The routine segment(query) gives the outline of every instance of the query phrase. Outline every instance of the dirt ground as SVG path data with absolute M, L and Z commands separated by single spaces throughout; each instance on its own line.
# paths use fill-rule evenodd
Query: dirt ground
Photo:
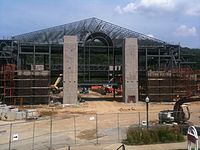
M 69 117 L 71 115 L 77 115 L 77 116 L 81 115 L 102 114 L 126 113 L 136 113 L 140 112 L 144 114 L 145 114 L 146 110 L 146 103 L 142 102 L 132 103 L 126 103 L 114 101 L 85 101 L 87 102 L 78 103 L 74 105 L 49 105 L 23 106 L 19 106 L 19 109 L 21 109 L 36 108 L 38 111 L 41 117 L 53 115 L 54 116 L 61 119 L 65 119 Z M 151 102 L 149 104 L 149 113 L 155 114 L 149 116 L 149 119 L 152 120 L 158 119 L 158 115 L 159 111 L 164 110 L 172 110 L 175 103 L 176 102 L 165 102 L 161 103 Z M 190 121 L 196 125 L 200 125 L 200 102 L 192 102 L 187 104 L 189 107 L 190 113 L 191 111 Z M 94 94 L 92 97 L 98 96 Z M 1 120 L 0 123 L 4 124 Z
M 78 114 L 76 115 L 85 114 L 98 114 L 119 113 L 126 113 L 131 112 L 129 113 L 136 112 L 145 112 L 146 110 L 146 105 L 144 102 L 132 103 L 126 103 L 114 101 L 106 101 L 103 99 L 109 97 L 111 98 L 113 94 L 111 93 L 107 93 L 106 95 L 102 95 L 97 92 L 89 91 L 89 93 L 85 94 L 79 94 L 79 95 L 82 99 L 87 98 L 97 98 L 95 99 L 101 98 L 101 100 L 97 101 L 88 101 L 81 103 L 77 103 L 77 105 L 54 105 L 56 106 L 42 105 L 32 106 L 30 107 L 37 108 L 41 116 L 47 115 L 47 116 L 52 114 L 56 116 L 61 118 L 65 118 L 70 114 Z M 158 112 L 162 110 L 170 109 L 172 110 L 175 103 L 174 102 L 164 103 L 160 103 L 150 102 L 149 105 L 149 112 L 153 112 L 158 114 Z M 191 112 L 191 117 L 192 121 L 195 121 L 195 124 L 200 123 L 199 121 L 200 111 L 200 102 L 191 102 L 193 103 L 188 103 L 190 112 Z M 22 109 L 23 109 L 27 107 L 23 107 Z
M 70 114 L 75 114 L 79 115 L 86 114 L 103 114 L 116 113 L 120 113 L 145 112 L 146 110 L 146 103 L 142 102 L 134 103 L 127 103 L 112 101 L 90 101 L 86 102 L 80 103 L 76 105 L 66 105 L 62 106 L 60 105 L 56 106 L 52 106 L 42 105 L 36 107 L 41 115 L 49 115 L 52 113 L 57 117 L 61 118 L 65 118 Z M 200 102 L 191 102 L 193 103 L 188 103 L 189 109 L 191 113 L 191 121 L 195 124 L 200 125 Z M 149 112 L 155 113 L 157 114 L 158 112 L 162 110 L 173 109 L 174 103 L 175 102 L 165 103 L 153 103 L 153 102 L 149 104 Z M 156 116 L 151 116 L 154 117 Z
M 67 113 L 84 114 L 99 113 L 97 114 L 110 113 L 129 112 L 135 112 L 142 111 L 146 111 L 146 103 L 142 102 L 134 103 L 127 103 L 112 101 L 114 102 L 106 101 L 90 101 L 86 102 L 80 103 L 76 105 L 68 105 L 60 106 L 62 105 L 48 106 L 47 105 L 31 106 L 37 108 L 39 112 L 45 111 L 49 110 L 49 111 L 53 109 L 55 112 L 60 113 L 69 112 Z M 168 109 L 173 109 L 174 104 L 173 102 L 167 103 L 157 103 L 153 102 L 155 103 L 149 103 L 149 111 L 157 112 L 161 110 Z M 191 103 L 188 103 L 189 107 L 192 112 L 200 112 L 200 102 L 195 102 Z

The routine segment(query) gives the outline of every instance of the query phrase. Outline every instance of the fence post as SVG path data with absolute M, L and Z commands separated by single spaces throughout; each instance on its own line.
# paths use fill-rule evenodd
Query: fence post
M 9 150 L 11 150 L 11 146 L 12 138 L 12 122 L 10 125 L 10 131 L 9 144 Z
M 117 113 L 117 122 L 118 134 L 118 143 L 119 141 L 119 131 L 120 133 L 119 128 L 119 113 Z
M 138 117 L 139 121 L 138 119 L 139 123 L 140 124 L 138 124 L 140 128 L 141 117 L 140 119 L 140 112 L 138 112 Z
M 50 150 L 52 150 L 52 115 L 51 113 L 50 120 Z M 53 110 L 52 111 L 53 113 Z
M 33 122 L 33 137 L 32 146 L 32 150 L 34 150 L 34 144 L 35 138 L 34 140 L 35 136 L 35 119 Z
M 96 113 L 96 144 L 98 144 L 98 115 Z
M 68 148 L 68 150 L 70 150 L 71 149 L 69 145 Z
M 76 116 L 74 114 L 74 134 L 75 144 L 76 146 Z

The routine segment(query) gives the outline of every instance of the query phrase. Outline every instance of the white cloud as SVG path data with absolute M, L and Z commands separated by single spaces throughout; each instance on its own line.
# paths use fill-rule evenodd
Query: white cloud
M 200 16 L 200 1 L 191 0 L 191 2 L 186 0 L 136 0 L 133 2 L 131 2 L 123 6 L 122 5 L 118 5 L 115 9 L 116 12 L 120 14 L 131 13 L 139 11 L 141 12 L 145 12 L 145 14 L 148 10 L 148 14 L 159 14 L 164 12 L 165 13 L 171 12 L 175 13 L 184 14 L 192 16 Z
M 141 0 L 139 4 L 141 6 L 147 8 L 156 8 L 166 10 L 173 10 L 175 8 L 176 2 L 175 0 Z
M 169 11 L 174 10 L 174 9 L 176 5 L 176 1 L 174 0 L 136 0 L 138 1 L 128 3 L 128 4 L 124 6 L 119 6 L 119 5 L 115 8 L 116 9 L 114 10 L 120 14 L 128 13 L 133 12 L 140 10 L 140 11 L 145 9 L 156 10 L 160 10 Z
M 178 27 L 175 32 L 175 35 L 180 36 L 197 36 L 197 34 L 198 36 L 197 31 L 195 27 L 187 27 L 186 25 L 182 25 Z
M 123 7 L 119 6 L 116 7 L 115 10 L 117 12 L 120 14 L 126 13 L 133 12 L 137 9 L 138 6 L 134 3 L 128 3 L 127 5 Z
M 196 16 L 200 16 L 200 3 L 194 3 L 196 4 L 192 3 L 194 4 L 189 5 L 185 12 L 187 15 Z
M 130 3 L 126 5 L 123 9 L 124 12 L 132 12 L 136 10 L 138 6 L 134 3 Z
M 118 5 L 115 9 L 116 12 L 120 14 L 123 14 L 123 12 L 121 8 L 122 7 Z

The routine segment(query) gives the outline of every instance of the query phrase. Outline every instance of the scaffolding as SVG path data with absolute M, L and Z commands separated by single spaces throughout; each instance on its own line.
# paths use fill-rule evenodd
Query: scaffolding
M 197 91 L 197 83 L 199 82 L 198 73 L 192 70 L 192 68 L 187 64 L 192 64 L 192 62 L 186 62 L 181 51 L 181 47 L 178 45 L 166 45 L 162 46 L 154 46 L 150 47 L 144 46 L 140 47 L 140 51 L 143 54 L 139 56 L 139 83 L 140 99 L 144 100 L 147 94 L 152 101 L 156 101 L 160 102 L 165 101 L 173 101 L 177 99 L 177 97 L 182 97 L 190 95 Z
M 152 101 L 172 101 L 178 95 L 184 96 L 192 92 L 197 87 L 196 84 L 199 84 L 199 74 L 189 69 L 182 69 L 192 62 L 187 62 L 182 54 L 180 45 L 172 45 L 163 41 L 113 24 L 96 18 L 91 18 L 83 20 L 45 29 L 24 34 L 13 36 L 11 40 L 0 40 L 0 55 L 1 69 L 8 64 L 15 64 L 16 66 L 15 70 L 7 74 L 2 71 L 1 76 L 1 92 L 4 98 L 11 99 L 22 99 L 23 97 L 25 103 L 47 103 L 49 100 L 50 91 L 49 86 L 53 80 L 63 73 L 63 35 L 77 35 L 78 39 L 78 81 L 79 85 L 90 85 L 97 84 L 99 85 L 108 83 L 112 77 L 115 85 L 117 81 L 117 78 L 121 78 L 122 74 L 122 52 L 123 40 L 126 38 L 138 38 L 139 50 L 138 49 L 139 57 L 139 68 L 138 72 L 139 76 L 138 86 L 139 90 L 139 99 L 142 100 L 148 95 Z M 110 69 L 115 67 L 120 65 L 120 69 Z M 43 94 L 39 92 L 43 90 Z M 39 100 L 41 97 L 42 101 Z
M 164 71 L 149 71 L 148 74 L 148 92 L 153 101 L 160 101 L 158 102 L 167 101 L 175 101 L 179 98 L 195 94 L 193 93 L 197 91 L 197 84 L 199 79 L 195 78 L 197 74 L 190 72 L 188 72 L 188 68 L 180 68 L 182 69 Z
M 18 43 L 18 49 L 16 69 L 6 80 L 10 77 L 11 85 L 15 86 L 10 88 L 12 94 L 4 96 L 7 100 L 9 99 L 16 103 L 23 100 L 24 104 L 48 103 L 50 99 L 49 93 L 50 91 L 49 85 L 51 84 L 51 80 L 54 80 L 58 75 L 62 73 L 63 59 L 62 61 L 63 45 L 61 44 L 45 44 L 23 43 Z M 192 91 L 196 86 L 196 81 L 190 77 L 195 73 L 191 70 L 186 69 L 183 73 L 182 61 L 183 62 L 179 45 L 165 45 L 143 46 L 139 45 L 139 92 L 140 100 L 143 100 L 147 94 L 148 94 L 152 101 L 172 101 L 178 95 L 183 96 L 189 94 L 185 91 Z M 122 74 L 122 70 L 121 66 L 122 62 L 122 48 L 118 47 L 114 47 L 111 45 L 96 45 L 97 43 L 83 46 L 79 44 L 78 51 L 79 49 L 78 68 L 79 85 L 92 85 L 97 84 L 99 85 L 109 83 L 110 78 L 121 78 Z M 94 60 L 102 57 L 106 57 L 100 63 L 96 63 Z M 118 65 L 120 69 L 116 70 L 110 68 L 116 68 Z M 40 93 L 41 89 L 45 93 Z M 0 77 L 4 80 L 4 76 Z M 41 86 L 40 83 L 44 83 Z M 192 85 L 194 86 L 187 86 Z
M 6 40 L 8 41 L 4 40 L 0 42 L 1 47 L 0 51 L 1 57 L 0 62 L 1 60 L 0 69 L 0 97 L 2 102 L 9 104 L 31 104 L 48 103 L 49 99 L 49 89 L 50 82 L 49 84 L 50 75 L 49 71 L 43 71 L 44 67 L 40 65 L 35 65 L 30 68 L 30 70 L 19 69 L 21 66 L 21 62 L 19 62 L 19 59 L 20 47 L 17 43 L 13 44 L 14 42 L 15 41 Z
M 7 64 L 3 66 L 2 67 L 0 73 L 0 81 L 1 95 L 1 99 L 6 98 L 4 97 L 8 97 L 10 98 L 9 101 L 12 101 L 12 98 L 14 94 L 14 90 L 15 84 L 13 80 L 15 75 L 14 70 L 15 72 L 16 65 L 14 64 Z

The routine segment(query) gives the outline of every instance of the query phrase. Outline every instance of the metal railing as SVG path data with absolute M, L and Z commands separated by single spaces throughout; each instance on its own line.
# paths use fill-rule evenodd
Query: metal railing
M 115 150 L 119 150 L 122 149 L 120 150 L 125 150 L 125 145 L 123 144 L 118 148 Z

